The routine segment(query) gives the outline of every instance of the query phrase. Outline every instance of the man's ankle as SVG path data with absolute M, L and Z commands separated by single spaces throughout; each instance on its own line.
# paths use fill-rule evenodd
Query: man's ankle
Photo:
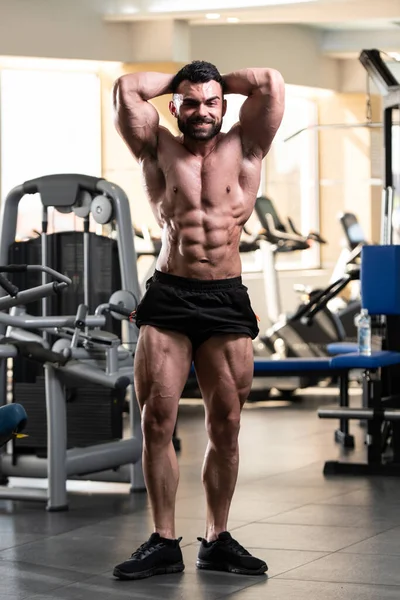
M 175 535 L 175 531 L 169 529 L 155 528 L 154 533 L 158 533 L 162 539 L 169 540 L 174 540 L 176 539 Z
M 217 528 L 213 528 L 211 529 L 207 529 L 206 532 L 205 538 L 208 543 L 216 541 L 218 538 L 219 534 L 226 530 L 227 529 Z

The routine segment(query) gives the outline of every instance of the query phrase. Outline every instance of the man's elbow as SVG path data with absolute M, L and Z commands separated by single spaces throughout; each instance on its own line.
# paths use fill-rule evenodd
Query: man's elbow
M 138 93 L 139 81 L 138 73 L 131 73 L 120 76 L 115 82 L 113 86 L 113 96 L 116 100 L 119 97 L 124 98 Z
M 272 90 L 277 90 L 284 89 L 285 85 L 284 79 L 282 75 L 278 70 L 274 69 L 266 69 L 265 72 L 264 86 L 266 86 L 269 90 L 274 89 Z
M 284 102 L 285 94 L 285 83 L 282 74 L 278 71 L 274 69 L 265 69 L 264 73 L 264 77 L 262 82 L 260 86 L 260 92 L 266 96 L 275 98 L 279 102 Z

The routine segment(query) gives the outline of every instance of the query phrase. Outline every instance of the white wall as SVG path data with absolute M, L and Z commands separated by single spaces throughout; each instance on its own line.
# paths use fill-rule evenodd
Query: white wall
M 231 26 L 196 26 L 191 28 L 191 54 L 193 59 L 207 60 L 215 63 L 222 72 L 228 72 L 238 68 L 266 66 L 280 70 L 287 83 L 299 85 L 332 89 L 338 89 L 339 73 L 338 60 L 324 57 L 320 53 L 321 32 L 307 27 L 287 25 L 233 25 Z
M 0 0 L 0 55 L 26 56 L 104 60 L 129 61 L 131 52 L 130 35 L 130 25 L 122 23 L 105 23 L 102 18 L 109 4 L 108 0 Z
M 357 58 L 351 59 L 339 60 L 340 65 L 339 67 L 340 71 L 339 80 L 339 91 L 343 93 L 366 93 L 367 87 L 367 73 L 365 69 Z M 379 93 L 373 82 L 370 80 L 370 90 L 372 94 Z

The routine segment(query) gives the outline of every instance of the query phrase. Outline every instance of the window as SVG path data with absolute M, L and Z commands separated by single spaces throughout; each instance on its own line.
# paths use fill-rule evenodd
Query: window
M 306 234 L 310 231 L 318 231 L 319 223 L 318 134 L 317 130 L 306 130 L 294 135 L 301 130 L 318 123 L 318 114 L 316 102 L 310 98 L 298 96 L 291 86 L 287 86 L 285 114 L 282 123 L 266 160 L 266 172 L 265 193 L 273 202 L 277 212 L 282 221 L 286 222 L 288 216 L 292 219 L 297 229 Z M 320 261 L 320 250 L 318 244 L 314 244 L 309 250 L 291 253 L 278 254 L 277 266 L 284 269 L 312 268 L 319 267 Z
M 54 173 L 80 173 L 101 177 L 101 110 L 100 81 L 96 73 L 43 70 L 3 69 L 1 73 L 0 116 L 1 198 L 5 197 L 11 189 L 29 179 Z M 18 238 L 31 236 L 35 230 L 40 231 L 42 218 L 41 203 L 37 196 L 27 196 L 21 201 L 17 231 Z M 74 214 L 63 214 L 51 210 L 49 216 L 49 229 L 74 229 Z M 81 225 L 81 219 L 77 219 L 77 225 Z

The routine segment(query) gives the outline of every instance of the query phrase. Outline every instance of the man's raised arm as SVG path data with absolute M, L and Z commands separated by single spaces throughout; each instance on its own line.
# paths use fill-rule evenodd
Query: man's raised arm
M 240 121 L 244 146 L 247 151 L 259 157 L 264 157 L 269 149 L 282 120 L 284 109 L 285 88 L 283 79 L 280 73 L 274 69 L 252 68 L 237 71 L 223 76 L 225 87 L 225 93 L 233 93 L 248 96 L 247 100 L 243 103 L 240 113 Z
M 174 75 L 150 72 L 144 72 L 125 75 L 119 78 L 114 85 L 113 92 L 113 102 L 116 128 L 136 158 L 140 161 L 148 155 L 156 156 L 158 139 L 159 117 L 157 110 L 148 100 L 171 92 L 170 87 Z

